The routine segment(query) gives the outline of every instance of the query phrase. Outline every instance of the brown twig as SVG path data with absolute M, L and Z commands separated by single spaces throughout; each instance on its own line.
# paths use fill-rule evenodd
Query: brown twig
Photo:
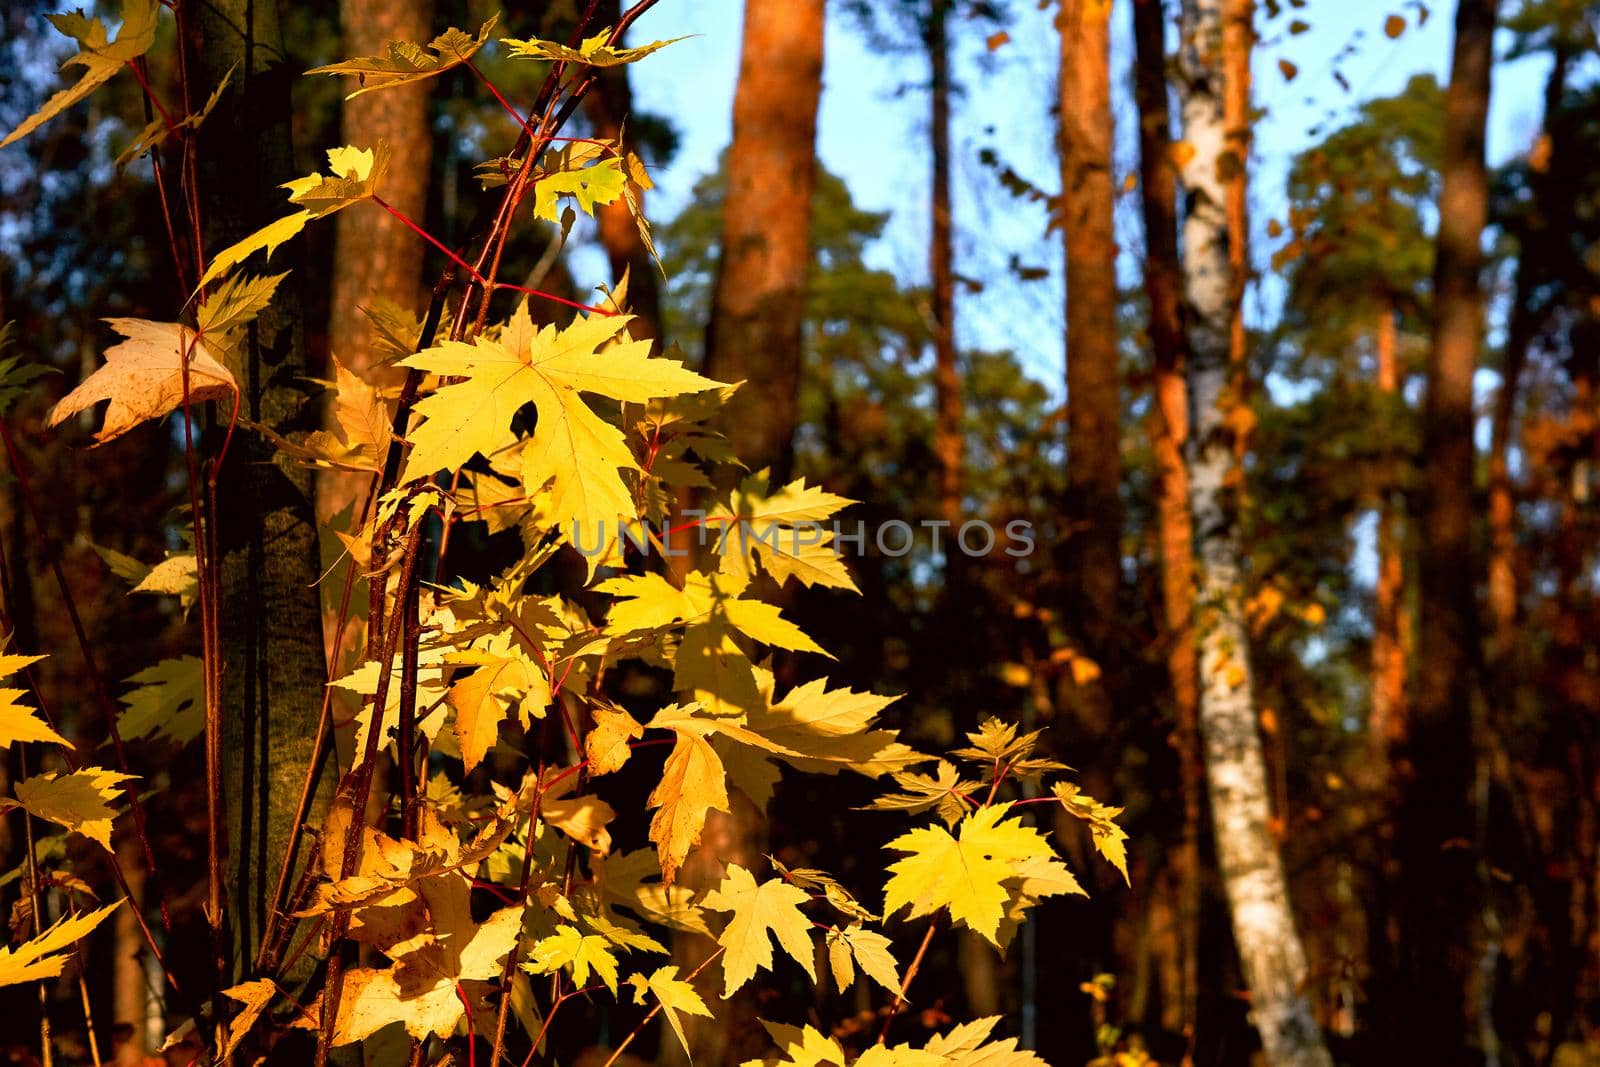
M 613 1067 L 618 1059 L 643 1029 L 662 1009 L 662 1005 L 658 997 L 657 1003 L 640 1021 L 611 1054 L 603 1067 Z M 706 967 L 724 953 L 725 948 L 720 946 L 687 975 L 683 981 L 692 981 Z
M 895 998 L 888 1010 L 877 1040 L 877 1044 L 884 1044 L 892 1024 L 905 1002 L 907 992 L 918 972 L 934 936 L 938 924 L 936 915 L 930 923 L 915 955 L 905 974 Z

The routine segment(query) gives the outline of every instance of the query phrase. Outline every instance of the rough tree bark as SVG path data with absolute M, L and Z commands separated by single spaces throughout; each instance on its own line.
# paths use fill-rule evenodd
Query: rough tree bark
M 720 381 L 746 383 L 723 412 L 720 423 L 734 451 L 751 470 L 771 469 L 771 484 L 781 485 L 790 477 L 802 366 L 805 296 L 811 253 L 811 215 L 816 180 L 815 131 L 823 62 L 824 0 L 750 0 L 745 4 L 740 72 L 735 93 L 721 249 L 706 340 L 705 374 Z M 694 1026 L 688 1031 L 696 1063 L 735 1064 L 759 1054 L 766 1042 L 751 989 L 729 1002 L 714 1026 Z M 755 863 L 763 850 L 761 814 L 741 801 L 732 816 L 713 815 L 705 830 L 705 842 L 722 842 L 720 855 Z
M 1487 215 L 1488 188 L 1484 148 L 1497 0 L 1459 0 L 1451 78 L 1446 97 L 1443 168 L 1434 281 L 1434 318 L 1423 423 L 1423 453 L 1429 467 L 1418 520 L 1421 540 L 1418 660 L 1427 668 L 1417 672 L 1405 753 L 1410 766 L 1399 816 L 1398 848 L 1402 867 L 1402 975 L 1413 995 L 1403 1039 L 1410 1050 L 1423 1055 L 1460 1047 L 1467 1032 L 1465 990 L 1471 970 L 1473 855 L 1460 844 L 1474 836 L 1470 791 L 1474 770 L 1471 697 L 1478 655 L 1475 613 L 1473 379 L 1483 328 L 1482 237 Z
M 1072 528 L 1067 541 L 1069 596 L 1068 614 L 1084 647 L 1080 651 L 1110 671 L 1113 638 L 1118 628 L 1117 606 L 1120 583 L 1120 414 L 1117 312 L 1109 61 L 1109 0 L 1065 0 L 1058 18 L 1061 45 L 1060 90 L 1061 225 L 1064 233 L 1066 276 L 1068 426 L 1067 509 Z M 1101 686 L 1100 691 L 1094 726 L 1103 731 L 1109 724 L 1110 707 Z
M 1231 0 L 1184 0 L 1181 25 L 1182 111 L 1185 139 L 1194 151 L 1181 170 L 1188 208 L 1183 230 L 1184 297 L 1189 315 L 1189 378 L 1196 432 L 1190 447 L 1190 496 L 1198 559 L 1198 601 L 1196 608 L 1200 674 L 1199 715 L 1220 871 L 1231 913 L 1234 937 L 1251 1000 L 1252 1017 L 1269 1064 L 1329 1067 L 1332 1062 L 1302 989 L 1308 968 L 1294 919 L 1281 857 L 1270 829 L 1271 804 L 1253 698 L 1248 633 L 1242 609 L 1243 569 L 1229 498 L 1234 452 L 1229 423 L 1233 286 L 1226 204 L 1230 145 L 1224 115 L 1223 23 Z
M 371 350 L 371 322 L 361 309 L 383 299 L 415 312 L 422 294 L 423 251 L 415 235 L 392 215 L 381 211 L 345 211 L 337 216 L 329 347 L 332 354 L 374 385 L 397 386 L 405 374 L 400 368 L 376 366 Z M 399 211 L 413 219 L 423 218 L 433 143 L 427 117 L 432 80 L 396 91 L 366 93 L 342 103 L 340 143 L 369 148 L 384 140 L 403 165 L 393 167 L 385 179 L 383 197 Z M 389 41 L 427 41 L 432 38 L 433 0 L 340 0 L 344 55 L 385 55 Z M 316 480 L 317 518 L 324 523 L 350 508 L 353 522 L 359 518 L 371 480 L 369 476 L 347 472 L 324 472 Z M 325 643 L 331 651 L 337 614 L 337 604 L 324 614 Z M 359 647 L 358 626 L 349 627 L 342 647 L 347 655 Z
M 925 27 L 925 45 L 929 61 L 930 79 L 931 203 L 929 258 L 930 278 L 930 314 L 934 352 L 935 427 L 934 450 L 938 465 L 938 494 L 940 518 L 958 529 L 961 521 L 963 431 L 963 401 L 961 375 L 956 349 L 954 307 L 953 224 L 950 147 L 951 107 L 951 83 L 948 23 L 950 0 L 931 0 Z M 948 557 L 952 563 L 960 554 L 953 552 Z
M 217 517 L 222 589 L 221 636 L 224 665 L 223 793 L 227 808 L 227 912 L 232 928 L 232 957 L 236 971 L 256 952 L 314 741 L 326 674 L 315 584 L 319 561 L 309 473 L 288 463 L 258 434 L 235 433 L 220 481 Z M 302 68 L 284 53 L 274 4 L 240 0 L 214 0 L 189 11 L 188 65 L 198 103 L 234 67 L 227 92 L 199 136 L 201 208 L 208 248 L 220 248 L 285 213 L 281 183 L 295 176 L 292 156 L 290 86 Z M 308 393 L 302 318 L 294 275 L 251 328 L 243 365 L 241 415 L 284 433 L 314 428 L 317 410 Z M 278 253 L 292 264 L 293 248 Z
M 706 342 L 706 374 L 721 381 L 746 381 L 721 419 L 734 450 L 752 469 L 771 467 L 775 484 L 786 479 L 791 468 L 801 366 L 805 286 L 810 256 L 810 225 L 816 166 L 814 145 L 823 56 L 824 0 L 751 0 L 745 5 L 741 66 L 735 98 L 721 254 Z
M 1153 355 L 1154 412 L 1147 423 L 1157 466 L 1156 507 L 1161 559 L 1161 589 L 1167 671 L 1172 694 L 1183 813 L 1182 837 L 1169 865 L 1175 873 L 1180 963 L 1177 1027 L 1192 1039 L 1195 1024 L 1200 902 L 1200 827 L 1203 787 L 1197 728 L 1198 698 L 1195 642 L 1192 622 L 1194 593 L 1193 542 L 1188 476 L 1183 454 L 1188 437 L 1187 348 L 1179 306 L 1181 279 L 1177 241 L 1176 175 L 1171 160 L 1170 116 L 1162 0 L 1136 0 L 1132 6 L 1136 56 L 1135 93 L 1140 119 L 1140 190 L 1145 242 L 1144 281 L 1149 307 L 1148 331 Z
M 1519 593 L 1516 560 L 1516 519 L 1509 456 L 1514 432 L 1518 390 L 1536 325 L 1530 242 L 1525 240 L 1518 259 L 1511 315 L 1502 356 L 1501 382 L 1494 407 L 1489 463 L 1489 526 L 1488 601 L 1493 629 L 1491 653 L 1499 669 L 1516 645 Z M 1571 59 L 1569 48 L 1559 45 L 1554 49 L 1551 68 L 1545 84 L 1543 138 L 1552 139 L 1552 121 L 1560 107 Z M 1551 158 L 1530 175 L 1539 207 L 1530 218 L 1530 226 L 1541 226 L 1558 207 L 1553 197 L 1548 207 L 1537 191 L 1556 164 L 1556 146 L 1551 143 Z
M 1388 785 L 1386 771 L 1389 750 L 1403 738 L 1406 715 L 1405 702 L 1410 617 L 1405 604 L 1405 583 L 1403 518 L 1394 496 L 1398 490 L 1396 464 L 1391 456 L 1384 455 L 1380 474 L 1377 541 L 1378 561 L 1371 659 L 1371 702 L 1367 734 L 1374 769 Z M 1397 362 L 1396 309 L 1387 294 L 1381 302 L 1374 329 L 1377 389 L 1387 404 L 1398 403 L 1399 378 Z M 1392 429 L 1384 427 L 1385 449 L 1392 440 Z

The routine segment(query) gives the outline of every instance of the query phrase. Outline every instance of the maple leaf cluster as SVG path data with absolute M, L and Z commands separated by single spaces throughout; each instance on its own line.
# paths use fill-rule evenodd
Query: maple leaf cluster
M 217 1053 L 225 1058 L 255 1033 L 311 1028 L 346 1046 L 398 1031 L 417 1042 L 462 1040 L 503 1028 L 508 1008 L 534 1044 L 566 998 L 628 994 L 688 1047 L 686 1021 L 780 966 L 846 989 L 861 975 L 881 989 L 886 1034 L 914 976 L 896 956 L 900 925 L 924 919 L 970 929 L 1002 951 L 1044 898 L 1084 892 L 1026 805 L 1042 800 L 1083 821 L 1095 847 L 1127 877 L 1119 812 L 1057 778 L 1068 768 L 1036 752 L 1040 736 L 990 719 L 944 760 L 917 752 L 880 718 L 896 699 L 811 679 L 779 691 L 773 659 L 831 657 L 782 610 L 789 583 L 853 592 L 856 584 L 830 541 L 782 535 L 826 522 L 852 502 L 801 480 L 778 486 L 748 472 L 719 498 L 711 471 L 737 465 L 714 421 L 737 385 L 712 381 L 628 333 L 625 277 L 606 300 L 562 325 L 535 326 L 526 304 L 480 330 L 458 321 L 441 341 L 400 315 L 386 329 L 413 385 L 404 405 L 335 358 L 329 428 L 288 438 L 253 424 L 291 463 L 370 475 L 381 490 L 365 509 L 330 529 L 356 601 L 386 619 L 415 618 L 403 656 L 380 630 L 331 674 L 353 742 L 336 800 L 321 820 L 317 861 L 285 920 L 333 930 L 327 987 L 299 995 L 268 968 L 213 997 Z M 190 321 L 108 320 L 124 340 L 50 413 L 53 426 L 107 401 L 99 442 L 198 402 L 237 403 L 242 337 L 284 278 L 238 272 L 318 220 L 377 199 L 390 156 L 383 146 L 331 150 L 328 170 L 287 183 L 292 212 L 208 259 Z M 704 842 L 713 813 L 730 813 L 736 792 L 764 811 L 785 772 L 888 780 L 870 809 L 919 822 L 887 843 L 887 881 L 858 891 L 824 870 L 723 862 Z M 22 778 L 1 802 L 107 849 L 129 774 L 83 764 L 28 691 L 0 688 L 0 746 L 39 745 L 61 767 Z M 819 1030 L 768 1023 L 776 1063 L 846 1067 L 1028 1067 L 1039 1062 L 982 1019 L 914 1047 L 880 1042 L 854 1054 Z M 622 146 L 593 141 L 546 152 L 531 183 L 533 214 L 550 222 L 625 199 L 649 178 Z M 122 734 L 192 744 L 205 730 L 205 662 L 185 655 L 134 673 L 122 698 Z M 489 581 L 406 582 L 424 532 L 476 524 L 520 539 L 518 559 Z M 493 19 L 473 37 L 459 31 L 313 71 L 359 78 L 356 94 L 407 85 L 467 62 L 487 42 Z M 150 46 L 153 4 L 129 2 L 119 39 L 80 25 L 86 78 L 12 135 L 20 138 Z M 69 915 L 0 955 L 0 986 L 59 975 L 68 951 L 121 903 Z M 749 523 L 778 537 L 716 537 L 680 571 L 658 571 L 629 547 L 683 516 L 679 502 L 697 493 L 714 532 Z M 175 597 L 185 612 L 201 593 L 201 566 L 192 545 L 152 564 L 101 551 L 132 594 Z M 633 62 L 670 42 L 623 49 L 601 35 L 574 46 L 508 39 L 513 56 L 597 67 Z M 646 839 L 619 845 L 610 782 L 632 775 L 649 785 Z M 400 810 L 371 810 L 362 791 L 380 758 L 424 783 Z M 709 937 L 718 945 L 706 985 L 661 959 L 673 934 Z M 549 564 L 576 548 L 584 561 L 582 589 L 562 589 Z M 25 676 L 38 656 L 4 655 L 0 677 Z M 364 946 L 361 966 L 333 967 L 344 939 Z M 489 161 L 485 183 L 524 178 L 506 161 Z M 711 877 L 683 877 L 696 853 Z M 641 707 L 639 691 L 672 694 Z

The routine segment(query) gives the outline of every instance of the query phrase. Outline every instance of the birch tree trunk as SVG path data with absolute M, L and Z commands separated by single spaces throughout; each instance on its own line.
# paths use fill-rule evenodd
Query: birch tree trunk
M 1235 940 L 1251 1000 L 1251 1011 L 1268 1063 L 1276 1067 L 1331 1067 L 1331 1060 L 1302 988 L 1307 972 L 1305 953 L 1295 925 L 1281 858 L 1270 828 L 1270 798 L 1253 697 L 1247 626 L 1243 615 L 1241 555 L 1228 497 L 1235 458 L 1227 417 L 1234 390 L 1229 374 L 1233 308 L 1226 200 L 1229 166 L 1243 167 L 1244 159 L 1231 160 L 1223 108 L 1224 80 L 1222 59 L 1224 3 L 1238 0 L 1183 0 L 1181 35 L 1182 113 L 1186 143 L 1194 150 L 1181 171 L 1189 209 L 1183 227 L 1184 296 L 1189 310 L 1189 380 L 1196 432 L 1190 448 L 1190 497 L 1198 560 L 1197 628 L 1200 675 L 1200 724 L 1220 871 L 1230 909 Z

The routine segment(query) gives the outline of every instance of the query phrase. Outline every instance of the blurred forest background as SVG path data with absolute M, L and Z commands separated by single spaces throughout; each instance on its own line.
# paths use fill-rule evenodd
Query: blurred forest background
M 1600 1064 L 1600 494 L 1600 7 L 1574 0 L 1353 3 L 1295 0 L 1195 5 L 1224 22 L 1221 64 L 1197 59 L 1163 0 L 750 0 L 747 5 L 667 0 L 640 22 L 632 40 L 700 33 L 641 67 L 612 70 L 575 121 L 603 138 L 622 133 L 653 169 L 645 200 L 666 272 L 661 282 L 625 209 L 581 220 L 567 243 L 531 228 L 509 248 L 503 275 L 580 300 L 627 269 L 642 328 L 719 380 L 749 379 L 724 427 L 749 465 L 799 475 L 857 501 L 848 522 L 950 522 L 939 545 L 925 524 L 908 555 L 868 548 L 853 562 L 863 599 L 802 590 L 791 611 L 839 657 L 835 681 L 907 697 L 889 713 L 914 744 L 937 749 L 990 715 L 1038 728 L 1094 795 L 1126 806 L 1131 884 L 1077 856 L 1092 898 L 1046 910 L 1003 960 L 973 939 L 936 950 L 911 1011 L 1010 1015 L 1026 1044 L 1060 1067 L 1116 1054 L 1201 1064 L 1250 1063 L 1263 982 L 1290 976 L 1341 1063 Z M 59 562 L 128 715 L 192 711 L 200 696 L 147 675 L 194 653 L 167 603 L 128 595 L 119 560 L 156 561 L 177 547 L 183 458 L 170 425 L 149 424 L 96 451 L 48 447 L 41 421 L 51 401 L 96 367 L 108 315 L 169 318 L 171 268 L 149 164 L 117 159 L 148 117 L 136 84 L 123 78 L 0 159 L 0 311 L 28 355 L 62 371 L 9 417 L 17 448 L 0 494 L 10 617 L 27 648 L 70 646 L 72 628 L 48 569 Z M 413 90 L 342 101 L 339 84 L 300 71 L 502 15 L 499 33 L 566 39 L 578 0 L 344 0 L 280 5 L 295 102 L 295 174 L 317 169 L 324 146 L 387 139 L 399 162 L 385 196 L 449 245 L 465 237 L 476 165 L 513 139 L 516 125 L 481 82 L 459 69 Z M 389 215 L 350 211 L 288 252 L 314 362 L 336 353 L 368 373 L 373 324 L 357 304 L 418 310 L 444 259 Z M 854 820 L 818 824 L 816 784 L 785 783 L 768 824 L 730 827 L 731 849 L 801 865 L 824 849 L 838 874 L 879 866 L 882 844 Z M 200 754 L 157 733 L 136 741 L 154 847 L 175 865 L 203 865 Z M 128 1064 L 161 1039 L 150 962 L 126 908 L 89 975 Z M 35 0 L 10 0 L 0 17 L 0 127 L 11 129 L 52 90 L 63 46 Z M 949 531 L 972 519 L 1031 522 L 1039 548 L 1026 558 L 948 552 Z M 199 885 L 164 887 L 174 969 L 204 966 Z M 67 727 L 96 731 L 89 681 L 63 656 L 42 665 Z M 507 97 L 527 103 L 538 82 L 489 47 L 479 65 Z M 0 905 L 16 899 L 23 845 L 8 819 L 0 832 Z M 1214 678 L 1204 665 L 1221 631 L 1248 646 L 1244 677 Z M 462 534 L 450 557 L 464 574 L 496 572 L 494 540 Z M 1287 888 L 1253 916 L 1241 886 L 1280 862 Z M 1211 212 L 1192 211 L 1195 155 L 1214 164 Z M 354 489 L 328 477 L 317 489 L 323 516 L 351 506 Z M 704 1067 L 719 1067 L 737 1045 L 702 1035 Z M 20 459 L 43 507 L 29 516 L 13 474 Z M 866 786 L 827 778 L 826 794 L 866 803 Z M 1233 630 L 1196 618 L 1231 611 Z

